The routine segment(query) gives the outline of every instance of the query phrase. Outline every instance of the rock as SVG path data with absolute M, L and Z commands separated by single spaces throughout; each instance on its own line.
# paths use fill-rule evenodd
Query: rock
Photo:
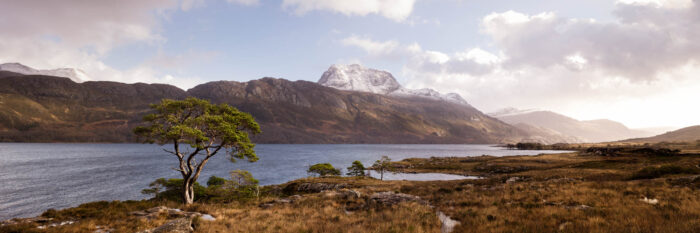
M 345 188 L 349 185 L 345 184 L 342 184 L 322 183 L 303 183 L 299 185 L 298 186 L 296 191 L 300 192 L 313 193 L 318 193 L 327 190 L 338 190 L 344 188 Z
M 438 211 L 437 210 L 437 214 L 440 221 L 442 225 L 441 228 L 441 233 L 449 233 L 453 231 L 455 226 L 459 224 L 460 224 L 460 222 L 452 219 L 448 216 L 443 213 L 444 212 Z
M 420 197 L 407 194 L 390 192 L 379 192 L 372 194 L 369 198 L 371 203 L 390 206 L 393 205 L 398 204 L 402 202 L 413 202 L 426 203 L 420 199 Z
M 658 199 L 649 199 L 646 197 L 642 198 L 644 199 L 639 199 L 642 201 L 649 204 L 654 205 L 658 204 Z
M 353 200 L 355 200 L 361 198 L 361 193 L 358 191 L 350 189 L 343 189 L 338 192 L 338 196 L 344 199 Z
M 169 208 L 164 206 L 157 206 L 159 207 L 155 207 L 145 210 L 145 212 L 150 213 L 158 213 L 169 210 Z
M 192 224 L 192 218 L 180 218 L 178 219 L 172 220 L 158 227 L 153 229 L 140 232 L 138 233 L 190 233 L 194 231 Z
M 204 214 L 198 218 L 201 220 L 206 221 L 214 221 L 217 219 L 215 218 L 211 215 L 208 214 Z
M 505 181 L 507 182 L 505 183 L 514 183 L 522 180 L 522 178 L 520 177 L 511 177 Z

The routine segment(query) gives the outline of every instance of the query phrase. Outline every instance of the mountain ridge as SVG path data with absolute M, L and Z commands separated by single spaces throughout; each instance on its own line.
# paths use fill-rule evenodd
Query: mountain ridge
M 569 143 L 590 142 L 597 142 L 616 141 L 626 139 L 654 135 L 650 132 L 631 129 L 618 122 L 606 119 L 588 120 L 582 121 L 555 112 L 542 110 L 520 110 L 513 108 L 510 108 L 488 114 L 512 125 L 527 124 L 527 125 L 551 130 L 558 133 L 567 138 Z M 524 127 L 523 130 L 529 130 Z
M 532 136 L 521 130 L 486 115 L 472 107 L 434 99 L 415 97 L 400 97 L 353 91 L 345 91 L 323 86 L 313 82 L 266 78 L 246 82 L 222 81 L 204 83 L 186 91 L 167 84 L 127 84 L 115 82 L 95 81 L 76 83 L 68 78 L 36 75 L 24 75 L 14 76 L 10 75 L 0 78 L 0 141 L 25 142 L 136 142 L 131 129 L 139 124 L 141 117 L 150 111 L 148 105 L 159 102 L 161 98 L 182 99 L 191 96 L 210 100 L 214 103 L 226 103 L 252 114 L 263 128 L 263 133 L 253 139 L 259 143 L 477 143 L 510 143 L 526 140 Z
M 364 67 L 358 64 L 343 65 L 333 64 L 323 74 L 317 83 L 321 85 L 341 90 L 357 91 L 402 97 L 414 97 L 416 96 L 426 98 L 441 100 L 458 104 L 469 105 L 467 101 L 462 98 L 459 94 L 453 93 L 443 94 L 430 88 L 416 89 L 408 89 L 403 87 L 394 77 L 390 72 L 374 69 Z
M 79 69 L 71 68 L 61 68 L 46 70 L 40 70 L 29 67 L 20 63 L 4 63 L 0 65 L 0 70 L 23 74 L 26 75 L 40 75 L 71 78 L 70 79 L 78 83 L 83 82 L 91 80 L 90 79 L 85 72 Z

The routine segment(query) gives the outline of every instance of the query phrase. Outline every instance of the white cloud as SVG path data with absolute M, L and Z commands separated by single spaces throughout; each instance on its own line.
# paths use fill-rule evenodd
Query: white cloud
M 392 53 L 408 54 L 400 75 L 409 88 L 431 87 L 444 92 L 457 92 L 477 107 L 488 112 L 506 107 L 550 109 L 582 119 L 607 118 L 621 121 L 633 127 L 644 127 L 665 125 L 686 126 L 700 123 L 700 110 L 690 108 L 699 97 L 700 79 L 696 79 L 700 71 L 700 32 L 700 6 L 696 4 L 685 5 L 675 1 L 654 1 L 660 3 L 618 3 L 614 13 L 619 20 L 611 22 L 601 22 L 591 19 L 576 19 L 560 17 L 553 13 L 529 15 L 512 11 L 489 14 L 482 19 L 481 31 L 492 39 L 496 53 L 477 48 L 451 53 L 426 50 L 416 43 L 406 46 L 399 45 Z M 386 43 L 379 41 L 371 41 L 376 44 Z
M 605 75 L 622 77 L 635 81 L 644 81 L 653 80 L 661 73 L 697 61 L 700 57 L 700 45 L 694 42 L 700 40 L 700 24 L 697 23 L 700 18 L 700 6 L 693 4 L 684 7 L 679 3 L 673 3 L 672 7 L 660 7 L 655 3 L 669 5 L 671 1 L 656 0 L 654 4 L 618 3 L 615 14 L 620 19 L 616 22 L 605 23 L 587 19 L 571 19 L 559 17 L 551 13 L 547 13 L 531 16 L 515 12 L 493 13 L 483 18 L 482 31 L 491 37 L 496 45 L 507 56 L 504 65 L 514 69 L 529 66 L 533 66 L 542 68 L 565 65 L 571 61 L 570 56 L 575 55 L 586 60 L 586 67 L 570 66 L 575 69 L 582 68 L 599 71 Z
M 341 43 L 346 46 L 353 46 L 358 47 L 364 50 L 371 55 L 376 56 L 385 56 L 390 55 L 398 51 L 399 43 L 396 41 L 390 41 L 378 42 L 367 38 L 363 38 L 354 35 L 341 40 Z
M 171 12 L 178 9 L 186 10 L 203 5 L 203 0 L 187 0 L 99 1 L 68 0 L 64 1 L 32 1 L 11 0 L 2 2 L 4 7 L 0 7 L 0 41 L 0 63 L 11 62 L 19 62 L 38 69 L 48 69 L 68 67 L 81 69 L 93 80 L 106 80 L 130 83 L 138 82 L 155 83 L 167 83 L 189 88 L 202 79 L 195 77 L 180 77 L 174 74 L 167 74 L 155 69 L 159 67 L 165 67 L 165 55 L 158 55 L 145 64 L 122 70 L 113 68 L 103 62 L 104 58 L 115 48 L 132 43 L 143 43 L 156 45 L 167 40 L 160 35 L 159 22 Z M 183 56 L 175 55 L 167 55 L 175 58 Z
M 377 14 L 395 21 L 404 21 L 412 12 L 416 0 L 284 0 L 282 4 L 283 8 L 292 8 L 296 14 L 304 14 L 311 11 L 322 10 L 330 11 L 350 16 L 351 15 L 355 15 L 364 16 L 370 14 Z

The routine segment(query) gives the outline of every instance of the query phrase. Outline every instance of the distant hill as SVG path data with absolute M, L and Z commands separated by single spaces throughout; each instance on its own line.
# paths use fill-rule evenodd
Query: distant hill
M 491 117 L 468 105 L 419 95 L 403 95 L 399 96 L 340 90 L 311 82 L 268 78 L 244 82 L 222 81 L 205 83 L 186 91 L 170 85 L 156 84 L 105 82 L 92 81 L 77 83 L 68 78 L 38 75 L 25 75 L 0 70 L 0 141 L 11 142 L 135 142 L 131 129 L 140 123 L 141 117 L 149 112 L 149 104 L 160 102 L 161 98 L 182 99 L 191 96 L 208 99 L 215 103 L 228 103 L 244 111 L 252 113 L 262 126 L 263 133 L 253 139 L 259 143 L 506 143 L 535 140 L 542 136 L 533 136 L 522 130 Z
M 626 140 L 622 142 L 633 142 L 646 143 L 669 142 L 679 142 L 696 141 L 700 140 L 700 125 L 696 126 L 692 126 L 669 132 L 659 135 L 651 137 L 645 138 L 638 138 Z
M 567 142 L 575 143 L 576 142 L 597 142 L 614 141 L 631 138 L 650 136 L 654 134 L 646 131 L 630 129 L 621 123 L 604 119 L 598 120 L 582 121 L 550 111 L 524 110 L 519 110 L 512 108 L 489 114 L 509 124 L 515 125 L 531 134 L 537 134 L 537 132 L 533 132 L 532 127 L 537 127 L 541 129 L 547 129 L 557 133 Z

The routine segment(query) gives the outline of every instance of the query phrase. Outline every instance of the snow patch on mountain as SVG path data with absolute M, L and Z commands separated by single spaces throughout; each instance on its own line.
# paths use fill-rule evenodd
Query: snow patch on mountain
M 408 89 L 401 86 L 396 80 L 390 72 L 363 67 L 359 64 L 341 65 L 334 64 L 324 73 L 318 82 L 321 85 L 338 89 L 343 90 L 366 92 L 393 96 L 406 97 L 420 97 L 445 101 L 465 105 L 470 105 L 459 94 L 453 93 L 443 94 L 429 88 L 419 89 Z
M 19 63 L 5 63 L 0 65 L 0 70 L 18 73 L 26 75 L 42 75 L 49 76 L 64 77 L 69 78 L 75 82 L 83 82 L 91 80 L 83 71 L 78 69 L 72 68 L 62 68 L 47 70 L 38 70 L 24 65 Z

